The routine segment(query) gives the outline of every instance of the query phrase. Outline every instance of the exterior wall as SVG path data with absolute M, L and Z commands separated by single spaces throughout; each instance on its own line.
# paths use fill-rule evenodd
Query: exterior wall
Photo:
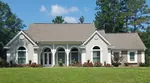
M 95 36 L 93 36 L 89 42 L 85 45 L 86 49 L 86 61 L 89 60 L 93 62 L 93 51 L 92 51 L 94 46 L 99 46 L 100 48 L 101 62 L 103 65 L 105 60 L 107 64 L 109 62 L 108 59 L 108 47 L 106 43 L 97 35 L 99 34 L 95 34 Z M 97 39 L 93 38 L 95 37 L 99 38 Z
M 55 61 L 56 54 L 58 47 L 63 47 L 66 53 L 66 61 L 67 61 L 66 65 L 68 66 L 69 64 L 69 60 L 70 52 L 73 47 L 78 48 L 79 52 L 80 52 L 81 60 L 82 64 L 88 60 L 92 61 L 93 63 L 93 48 L 94 46 L 98 46 L 100 47 L 101 63 L 105 64 L 103 63 L 105 62 L 111 64 L 111 60 L 112 52 L 113 52 L 117 51 L 115 50 L 108 49 L 108 47 L 106 43 L 96 34 L 94 34 L 96 35 L 92 37 L 91 40 L 89 40 L 85 46 L 85 48 L 79 48 L 81 44 L 57 44 L 59 43 L 55 44 L 54 43 L 52 44 L 39 44 L 39 48 L 38 49 L 34 49 L 33 45 L 32 44 L 27 38 L 21 39 L 19 37 L 14 40 L 10 45 L 9 47 L 11 48 L 7 51 L 7 61 L 8 63 L 11 59 L 13 62 L 14 63 L 18 63 L 17 59 L 18 57 L 17 53 L 18 54 L 17 50 L 20 46 L 24 46 L 25 47 L 27 51 L 26 56 L 26 64 L 31 60 L 33 62 L 39 63 L 40 65 L 40 56 L 41 58 L 43 48 L 46 48 L 47 47 L 51 49 L 52 55 L 52 66 L 54 66 L 56 62 Z M 137 63 L 131 64 L 132 65 L 139 65 L 137 64 L 141 62 L 143 63 L 145 62 L 145 58 L 144 51 L 139 52 L 141 53 L 137 52 L 137 61 L 138 59 Z M 128 51 L 132 51 L 128 49 L 126 53 L 121 50 L 116 50 L 120 52 L 120 55 L 124 57 L 123 61 L 122 62 L 123 66 L 125 64 L 123 63 L 128 63 Z M 95 39 L 95 37 L 96 36 L 99 38 Z
M 32 43 L 29 43 L 31 42 L 26 39 L 28 38 L 21 39 L 18 37 L 9 45 L 10 49 L 8 49 L 7 54 L 8 58 L 7 56 L 7 62 L 11 61 L 10 60 L 14 62 L 12 63 L 18 63 L 17 57 L 18 59 L 18 51 L 17 53 L 18 48 L 22 46 L 26 48 L 27 52 L 26 53 L 26 63 L 28 63 L 30 59 L 31 61 L 33 58 L 34 52 L 33 48 L 34 50 Z M 10 57 L 9 55 L 10 53 Z
M 141 62 L 144 63 L 145 61 L 144 57 L 145 59 L 145 55 L 143 55 L 144 53 L 144 51 L 136 50 L 132 51 L 134 50 L 127 50 L 123 51 L 119 50 L 117 51 L 121 53 L 121 56 L 123 56 L 123 59 L 121 63 L 122 63 L 123 66 L 125 64 L 123 63 L 128 63 L 130 67 L 131 66 L 138 66 L 140 62 L 141 64 Z M 133 63 L 128 61 L 129 56 L 128 58 L 129 52 L 133 52 L 131 51 L 136 52 L 137 58 L 137 62 L 134 63 L 133 61 Z M 116 52 L 116 50 L 112 50 L 112 54 L 114 52 Z
M 81 51 L 81 60 L 82 64 L 85 62 L 87 62 L 86 57 L 86 51 L 87 50 L 83 49 Z
M 127 58 L 128 54 L 126 50 L 125 52 L 121 52 L 121 56 L 123 56 L 122 65 L 124 65 L 124 63 L 127 63 Z

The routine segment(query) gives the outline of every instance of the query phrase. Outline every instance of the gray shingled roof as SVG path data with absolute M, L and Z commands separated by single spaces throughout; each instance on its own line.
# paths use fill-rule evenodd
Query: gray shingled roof
M 75 41 L 82 42 L 86 40 L 93 32 L 94 34 L 95 29 L 94 24 L 31 24 L 27 31 L 25 31 L 33 40 L 38 42 L 41 41 L 41 42 L 44 41 Z M 111 45 L 115 47 L 112 49 L 145 49 L 145 47 L 143 43 L 139 37 L 137 33 L 125 33 L 109 34 L 105 34 L 103 30 L 102 31 L 98 31 L 111 43 Z
M 138 34 L 136 33 L 115 33 L 117 34 L 111 33 L 113 34 L 105 34 L 105 38 L 115 47 L 112 49 L 145 49 L 145 46 L 141 40 Z

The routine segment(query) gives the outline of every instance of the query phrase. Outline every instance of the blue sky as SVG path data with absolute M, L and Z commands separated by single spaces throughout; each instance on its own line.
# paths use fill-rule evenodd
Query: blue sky
M 8 3 L 13 13 L 14 13 L 20 18 L 24 21 L 23 22 L 27 27 L 24 28 L 27 29 L 30 24 L 35 23 L 51 23 L 55 16 L 60 15 L 64 18 L 66 22 L 71 23 L 77 23 L 79 18 L 79 17 L 83 15 L 85 18 L 85 23 L 92 23 L 95 17 L 95 15 L 94 15 L 96 11 L 94 9 L 96 6 L 96 0 L 1 0 L 4 2 Z M 150 8 L 150 0 L 147 0 L 147 4 L 149 5 Z

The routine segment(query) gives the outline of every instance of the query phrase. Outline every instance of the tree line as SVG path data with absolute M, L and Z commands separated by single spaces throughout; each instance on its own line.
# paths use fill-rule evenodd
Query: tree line
M 96 28 L 101 30 L 101 29 L 105 30 L 106 33 L 120 33 L 137 32 L 146 46 L 147 48 L 145 53 L 146 55 L 146 63 L 149 64 L 150 64 L 150 25 L 149 27 L 150 22 L 150 18 L 149 13 L 150 15 L 150 9 L 146 3 L 146 0 L 96 0 L 96 5 L 95 9 L 96 13 L 95 14 L 95 20 L 93 21 L 95 25 Z M 15 15 L 11 10 L 8 4 L 1 1 L 0 2 L 0 57 L 4 57 L 5 53 L 5 51 L 3 48 L 16 34 L 25 27 L 22 20 Z M 66 23 L 68 22 L 65 22 L 62 16 L 55 16 L 57 17 L 52 20 L 52 23 L 57 24 Z M 79 23 L 84 23 L 85 18 L 82 15 L 79 19 Z

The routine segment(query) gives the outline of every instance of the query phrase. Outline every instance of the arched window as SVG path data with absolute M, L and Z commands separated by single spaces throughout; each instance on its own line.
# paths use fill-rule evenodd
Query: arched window
M 25 64 L 26 62 L 26 49 L 23 47 L 19 47 L 18 50 L 18 64 Z
M 73 64 L 75 60 L 75 62 L 80 62 L 79 50 L 76 48 L 72 48 L 70 52 L 70 64 Z
M 62 63 L 65 64 L 66 62 L 66 54 L 64 48 L 59 48 L 57 54 L 57 58 L 56 63 L 58 64 L 61 59 L 62 61 Z
M 96 62 L 100 62 L 100 48 L 98 46 L 94 46 L 96 47 L 93 47 L 93 62 L 95 63 Z
M 48 48 L 44 49 L 44 52 L 50 52 L 52 51 Z

